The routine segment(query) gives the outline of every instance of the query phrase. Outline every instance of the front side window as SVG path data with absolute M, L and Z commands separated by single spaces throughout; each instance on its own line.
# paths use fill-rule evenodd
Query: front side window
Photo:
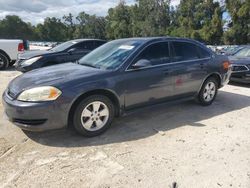
M 168 46 L 168 42 L 158 42 L 160 43 L 153 44 L 147 47 L 142 52 L 136 59 L 136 62 L 143 59 L 150 61 L 150 62 L 152 66 L 157 65 L 168 63 L 170 62 L 170 58 Z
M 209 52 L 206 50 L 202 48 L 197 46 L 197 50 L 198 49 L 200 54 L 200 58 L 209 58 L 211 56 Z
M 185 42 L 172 42 L 171 48 L 172 50 L 172 56 L 173 62 L 182 61 L 192 60 L 199 59 L 199 53 L 197 49 L 197 46 L 191 43 Z

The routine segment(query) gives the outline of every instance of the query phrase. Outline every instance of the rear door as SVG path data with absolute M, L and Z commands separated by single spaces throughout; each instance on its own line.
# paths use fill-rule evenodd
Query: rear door
M 171 57 L 173 65 L 172 70 L 174 90 L 174 93 L 176 96 L 181 95 L 192 95 L 198 91 L 200 87 L 203 80 L 207 74 L 207 65 L 211 60 L 210 54 L 204 49 L 197 45 L 190 42 L 182 41 L 172 41 L 170 45 L 171 51 Z
M 173 95 L 173 91 L 172 78 L 168 73 L 169 70 L 168 65 L 170 61 L 169 47 L 168 42 L 158 42 L 153 44 L 152 44 L 147 47 L 138 55 L 130 66 L 129 66 L 124 75 L 125 80 L 126 84 L 125 101 L 126 109 L 130 109 L 134 107 L 155 103 L 163 99 L 165 99 Z M 146 60 L 150 61 L 150 65 L 143 68 L 135 69 L 134 70 L 133 65 L 140 60 Z

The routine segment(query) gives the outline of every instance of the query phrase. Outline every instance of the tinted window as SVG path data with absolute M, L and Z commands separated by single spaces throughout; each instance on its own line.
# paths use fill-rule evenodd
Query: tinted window
M 94 41 L 86 41 L 81 43 L 83 49 L 86 50 L 91 50 L 95 49 L 95 46 Z
M 199 58 L 199 54 L 197 50 L 197 46 L 191 43 L 185 42 L 172 42 L 172 57 L 174 62 L 179 61 L 183 61 L 197 59 Z
M 210 57 L 210 53 L 206 50 L 202 48 L 197 46 L 197 50 L 198 49 L 200 54 L 200 58 L 205 58 Z
M 153 44 L 149 46 L 145 49 L 143 51 L 136 59 L 136 63 L 138 60 L 145 59 L 150 61 L 152 65 L 156 65 L 168 63 L 170 62 L 170 57 L 168 47 L 168 42 L 158 42 L 160 43 Z
M 83 42 L 80 42 L 71 47 L 79 50 L 83 50 L 84 49 Z
M 95 41 L 95 48 L 96 48 L 106 43 L 105 41 Z

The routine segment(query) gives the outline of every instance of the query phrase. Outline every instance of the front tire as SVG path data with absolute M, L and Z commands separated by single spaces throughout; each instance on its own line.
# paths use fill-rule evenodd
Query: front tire
M 218 89 L 218 82 L 214 77 L 210 77 L 204 82 L 200 91 L 198 95 L 198 100 L 201 105 L 206 106 L 211 105 L 215 99 L 217 95 Z
M 8 68 L 9 64 L 9 60 L 8 59 L 4 54 L 0 53 L 0 70 L 6 70 L 4 69 Z
M 111 125 L 115 113 L 114 106 L 110 99 L 108 97 L 100 95 L 94 95 L 86 98 L 82 101 L 79 104 L 76 108 L 73 117 L 73 124 L 76 131 L 82 135 L 87 137 L 91 137 L 99 135 L 108 129 Z

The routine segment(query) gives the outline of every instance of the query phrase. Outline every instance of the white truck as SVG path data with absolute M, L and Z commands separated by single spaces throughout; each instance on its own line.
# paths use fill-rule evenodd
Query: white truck
M 14 40 L 4 39 L 0 39 L 0 70 L 3 70 L 14 64 L 17 58 L 18 53 L 23 52 L 24 50 L 24 45 L 23 40 Z

